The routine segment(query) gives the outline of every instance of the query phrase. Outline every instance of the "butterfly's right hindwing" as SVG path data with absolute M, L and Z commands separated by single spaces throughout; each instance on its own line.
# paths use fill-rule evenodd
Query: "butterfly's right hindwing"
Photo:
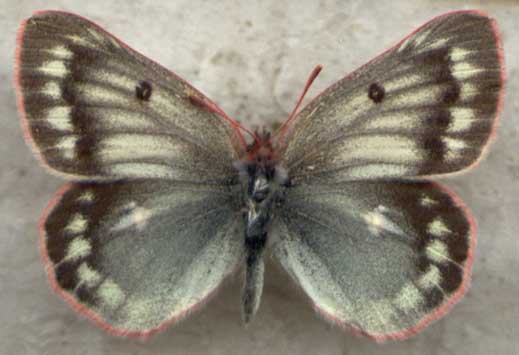
M 243 254 L 242 222 L 235 198 L 227 189 L 205 188 L 199 185 L 177 184 L 162 180 L 100 183 L 71 183 L 49 208 L 48 215 L 43 218 L 41 247 L 46 263 L 48 275 L 55 289 L 71 304 L 111 332 L 122 335 L 146 336 L 167 324 L 181 319 L 210 296 L 228 274 L 236 268 Z
M 162 67 L 134 51 L 97 26 L 75 15 L 57 12 L 43 12 L 27 20 L 21 30 L 18 44 L 16 78 L 19 104 L 28 137 L 44 162 L 51 168 L 74 178 L 88 178 L 155 177 L 181 180 L 220 181 L 232 173 L 232 162 L 237 158 L 233 143 L 233 128 L 219 116 L 196 102 L 208 100 L 200 93 Z
M 317 311 L 333 322 L 380 341 L 390 339 L 403 339 L 419 331 L 432 321 L 445 313 L 467 290 L 475 244 L 475 231 L 471 216 L 456 197 L 437 184 L 431 182 L 367 181 L 342 183 L 331 186 L 309 185 L 294 188 L 274 223 L 279 239 L 275 244 L 274 253 L 283 266 L 308 295 Z

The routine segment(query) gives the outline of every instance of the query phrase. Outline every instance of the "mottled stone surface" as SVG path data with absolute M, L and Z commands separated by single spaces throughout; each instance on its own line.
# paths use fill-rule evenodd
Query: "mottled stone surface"
M 512 0 L 481 2 L 420 0 L 410 1 L 262 1 L 260 5 L 228 0 L 213 2 L 189 1 L 153 2 L 99 1 L 52 1 L 0 0 L 0 318 L 0 354 L 320 354 L 519 354 L 519 348 L 519 84 L 519 5 Z M 60 9 L 77 13 L 97 22 L 135 48 L 171 69 L 211 97 L 231 116 L 251 126 L 269 124 L 287 117 L 313 66 L 319 63 L 326 67 L 309 92 L 310 98 L 342 76 L 365 62 L 434 16 L 451 10 L 481 7 L 497 19 L 503 36 L 507 66 L 508 86 L 498 136 L 481 165 L 467 174 L 443 180 L 469 204 L 478 222 L 479 234 L 472 286 L 466 298 L 448 315 L 408 341 L 378 345 L 329 325 L 314 314 L 305 297 L 274 262 L 268 262 L 263 300 L 256 319 L 246 330 L 240 322 L 240 276 L 236 275 L 206 307 L 185 321 L 145 343 L 110 336 L 76 313 L 51 291 L 47 283 L 37 247 L 37 221 L 47 202 L 63 181 L 46 173 L 39 165 L 24 142 L 17 115 L 12 80 L 16 30 L 21 20 L 40 9 Z

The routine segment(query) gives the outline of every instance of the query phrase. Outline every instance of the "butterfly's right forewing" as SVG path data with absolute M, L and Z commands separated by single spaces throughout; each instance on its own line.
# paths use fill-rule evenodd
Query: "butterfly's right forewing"
M 233 173 L 232 162 L 237 159 L 234 142 L 236 133 L 228 122 L 200 103 L 210 101 L 182 80 L 159 65 L 136 52 L 91 22 L 74 15 L 57 12 L 43 12 L 27 20 L 20 31 L 17 56 L 16 81 L 18 85 L 18 97 L 28 138 L 46 165 L 55 170 L 75 178 L 101 178 L 140 177 L 166 178 L 180 180 L 221 181 Z
M 503 96 L 504 78 L 503 54 L 495 22 L 483 14 L 473 11 L 461 11 L 441 16 L 426 24 L 397 45 L 333 85 L 298 114 L 279 148 L 284 150 L 284 163 L 294 181 L 313 181 L 319 179 L 329 182 L 373 179 L 392 177 L 412 177 L 451 173 L 470 167 L 477 161 L 492 135 Z

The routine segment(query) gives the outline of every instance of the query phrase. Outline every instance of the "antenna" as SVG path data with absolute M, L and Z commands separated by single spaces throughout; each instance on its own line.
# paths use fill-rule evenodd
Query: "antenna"
M 321 65 L 317 65 L 313 70 L 309 77 L 301 94 L 294 108 L 291 113 L 282 125 L 278 130 L 278 132 L 281 131 L 278 138 L 277 137 L 278 142 L 282 140 L 287 131 L 289 126 L 296 117 L 296 113 L 303 100 L 303 99 L 313 82 L 321 71 L 323 67 Z
M 240 130 L 244 131 L 252 137 L 255 141 L 259 141 L 259 138 L 256 133 L 252 132 L 231 118 L 222 110 L 215 104 L 212 102 L 199 97 L 194 95 L 190 95 L 189 98 L 192 103 L 200 107 L 206 108 L 212 112 L 216 113 L 227 121 L 235 130 L 237 134 L 241 144 L 246 148 L 247 144 Z

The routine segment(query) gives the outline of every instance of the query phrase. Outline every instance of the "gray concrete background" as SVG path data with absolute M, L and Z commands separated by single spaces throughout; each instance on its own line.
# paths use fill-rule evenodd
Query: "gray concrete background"
M 190 1 L 136 2 L 95 0 L 75 1 L 20 1 L 0 0 L 0 336 L 0 354 L 352 354 L 519 354 L 519 256 L 518 252 L 519 212 L 519 58 L 519 7 L 517 1 L 438 1 L 434 0 L 394 1 L 291 1 L 269 0 L 258 3 L 223 0 L 212 2 Z M 281 120 L 287 116 L 314 65 L 323 63 L 324 69 L 308 94 L 309 99 L 346 73 L 356 68 L 434 16 L 451 10 L 481 8 L 496 18 L 503 35 L 508 76 L 508 87 L 498 135 L 486 158 L 476 170 L 444 181 L 469 204 L 479 224 L 478 244 L 472 286 L 467 296 L 450 314 L 410 340 L 379 345 L 329 325 L 314 314 L 305 297 L 274 262 L 268 263 L 263 301 L 255 321 L 245 330 L 240 323 L 240 277 L 232 278 L 208 305 L 185 321 L 146 342 L 111 337 L 71 310 L 48 286 L 37 248 L 37 223 L 44 206 L 63 181 L 46 173 L 38 164 L 23 141 L 16 110 L 12 79 L 15 36 L 20 21 L 39 9 L 60 9 L 77 13 L 98 23 L 133 47 L 171 69 L 211 97 L 231 116 L 253 126 Z

